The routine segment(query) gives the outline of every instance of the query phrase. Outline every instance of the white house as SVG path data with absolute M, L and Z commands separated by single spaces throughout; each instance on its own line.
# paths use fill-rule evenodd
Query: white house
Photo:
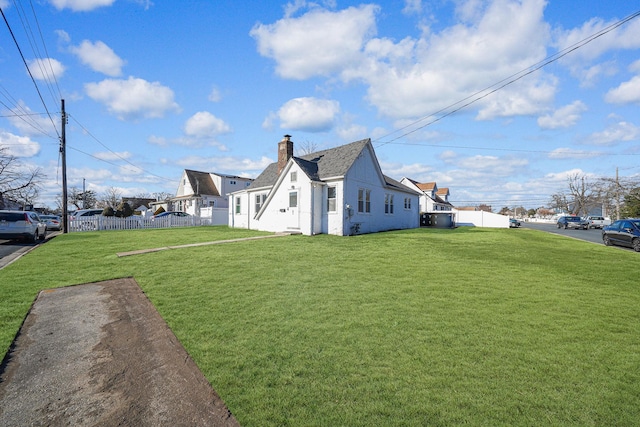
M 448 188 L 438 188 L 436 182 L 421 183 L 405 177 L 400 182 L 410 188 L 421 193 L 420 200 L 420 213 L 433 213 L 450 212 L 454 206 L 447 200 L 450 194 Z
M 201 216 L 201 211 L 206 208 L 220 209 L 225 211 L 225 224 L 227 215 L 226 211 L 229 209 L 228 193 L 244 189 L 252 183 L 253 179 L 249 178 L 185 169 L 181 177 L 175 197 L 166 200 L 153 203 L 154 210 L 161 206 L 167 211 L 182 211 L 197 216 Z
M 289 231 L 307 235 L 322 234 L 349 235 L 419 227 L 418 199 L 421 194 L 382 174 L 370 138 L 330 149 L 298 157 L 293 156 L 293 143 L 287 134 L 284 138 L 278 145 L 278 161 L 269 165 L 247 188 L 230 194 L 229 226 L 234 227 L 276 232 Z

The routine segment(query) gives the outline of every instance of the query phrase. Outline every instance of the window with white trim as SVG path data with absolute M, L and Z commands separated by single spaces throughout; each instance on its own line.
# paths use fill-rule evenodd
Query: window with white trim
M 367 189 L 360 188 L 358 191 L 358 213 L 370 213 L 371 210 L 370 201 L 371 190 Z
M 388 194 L 385 194 L 385 214 L 393 214 L 394 207 L 393 206 L 393 196 L 394 195 L 386 193 Z
M 292 208 L 297 207 L 298 201 L 297 195 L 298 195 L 297 191 L 293 191 L 289 193 L 289 207 Z
M 241 212 L 241 199 L 240 197 L 236 197 L 235 200 L 235 212 L 236 214 L 240 214 Z
M 264 194 L 256 194 L 255 197 L 255 212 L 258 213 L 265 201 L 267 196 L 266 193 L 262 193 Z
M 408 197 L 404 199 L 404 209 L 409 210 L 411 209 L 411 199 L 412 198 Z
M 336 210 L 336 187 L 327 187 L 327 211 L 330 212 L 335 212 Z
M 290 182 L 297 182 L 297 171 L 292 171 L 290 174 Z

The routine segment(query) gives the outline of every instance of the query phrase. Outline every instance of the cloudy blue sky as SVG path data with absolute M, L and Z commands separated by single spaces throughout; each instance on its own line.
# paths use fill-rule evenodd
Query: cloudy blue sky
M 0 0 L 7 23 L 0 28 L 0 143 L 26 167 L 41 167 L 47 174 L 40 203 L 55 207 L 55 196 L 61 193 L 61 165 L 59 156 L 60 100 L 64 98 L 69 119 L 66 127 L 68 186 L 86 187 L 100 194 L 112 186 L 128 196 L 161 192 L 175 193 L 183 168 L 253 177 L 276 158 L 276 144 L 287 133 L 299 147 L 328 148 L 364 138 L 371 138 L 384 173 L 398 180 L 404 177 L 449 188 L 454 205 L 490 204 L 497 210 L 504 206 L 546 206 L 552 194 L 567 189 L 567 177 L 577 173 L 597 177 L 640 175 L 640 17 L 615 26 L 640 9 L 639 3 L 625 0 L 568 2 L 559 0 L 387 0 L 366 3 L 334 0 L 277 2 L 252 1 L 48 0 Z M 13 37 L 31 71 L 32 81 Z

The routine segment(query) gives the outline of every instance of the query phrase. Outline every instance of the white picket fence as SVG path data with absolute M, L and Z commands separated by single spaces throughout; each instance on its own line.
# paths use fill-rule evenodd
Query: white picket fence
M 69 220 L 69 231 L 73 232 L 107 230 L 124 230 L 154 228 L 163 228 L 178 227 L 195 226 L 212 225 L 211 219 L 193 216 L 185 217 L 179 217 L 171 215 L 158 218 L 133 216 L 125 218 L 97 216 Z

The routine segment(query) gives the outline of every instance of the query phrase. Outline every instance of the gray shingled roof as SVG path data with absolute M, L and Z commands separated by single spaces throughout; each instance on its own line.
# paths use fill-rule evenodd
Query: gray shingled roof
M 333 177 L 340 177 L 346 174 L 364 148 L 369 143 L 370 139 L 365 139 L 337 147 L 298 157 L 294 157 L 294 161 L 305 171 L 309 177 L 315 180 L 322 180 Z M 274 185 L 278 177 L 278 172 L 277 163 L 272 163 L 255 179 L 248 189 L 255 189 Z
M 195 195 L 197 191 L 199 195 L 206 194 L 204 195 L 220 196 L 219 191 L 216 187 L 209 173 L 185 169 L 186 174 L 189 180 L 191 186 Z

